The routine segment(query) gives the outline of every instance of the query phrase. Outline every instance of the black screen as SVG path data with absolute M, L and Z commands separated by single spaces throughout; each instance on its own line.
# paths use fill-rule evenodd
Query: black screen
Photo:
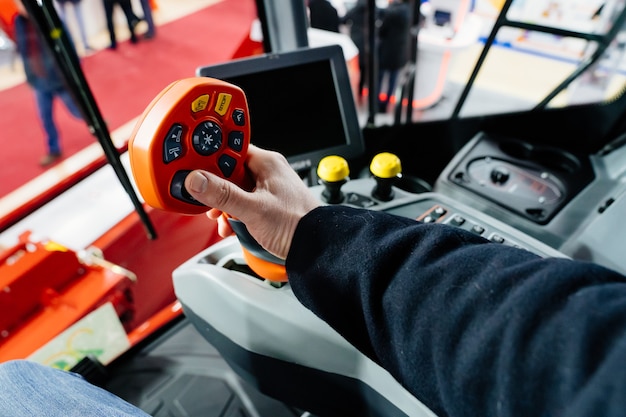
M 228 81 L 242 88 L 247 95 L 252 133 L 251 142 L 260 147 L 278 151 L 288 157 L 345 144 L 347 140 L 333 82 L 329 61 L 321 61 L 261 72 L 241 77 L 232 77 Z
M 342 156 L 347 159 L 359 156 L 363 149 L 363 141 L 354 103 L 354 98 L 345 60 L 340 46 L 334 45 L 318 48 L 308 48 L 276 54 L 268 54 L 246 58 L 212 66 L 202 67 L 197 70 L 197 75 L 218 78 L 241 87 L 246 95 L 249 105 L 251 129 L 251 143 L 263 148 L 277 151 L 286 156 L 294 169 L 301 170 L 313 167 L 325 156 L 332 154 Z

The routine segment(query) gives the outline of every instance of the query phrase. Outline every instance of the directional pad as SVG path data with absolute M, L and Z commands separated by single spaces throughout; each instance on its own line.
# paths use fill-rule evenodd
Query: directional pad
M 211 121 L 204 121 L 197 126 L 194 130 L 192 138 L 193 148 L 200 154 L 204 156 L 208 156 L 213 154 L 219 150 L 222 144 L 222 129 L 218 124 Z

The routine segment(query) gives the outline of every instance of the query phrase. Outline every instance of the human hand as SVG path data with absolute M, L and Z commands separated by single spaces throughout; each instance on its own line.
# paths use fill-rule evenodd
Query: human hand
M 231 182 L 204 170 L 195 170 L 185 178 L 185 188 L 195 199 L 211 208 L 207 213 L 208 217 L 218 221 L 218 233 L 223 237 L 233 234 L 228 222 L 224 220 L 222 213 L 227 213 L 243 222 L 254 239 L 269 252 L 283 259 L 287 256 L 297 224 L 304 215 L 321 204 L 312 194 L 304 183 L 281 154 L 250 145 L 248 149 L 247 169 L 255 185 L 254 191 L 246 191 Z

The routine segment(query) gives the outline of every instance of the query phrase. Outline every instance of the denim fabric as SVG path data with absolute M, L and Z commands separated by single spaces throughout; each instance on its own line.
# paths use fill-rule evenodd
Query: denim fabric
M 156 31 L 155 24 L 153 19 L 152 12 L 150 4 L 150 0 L 141 0 L 141 3 L 144 15 L 143 17 L 146 22 L 148 29 L 146 35 L 150 36 L 154 36 Z
M 0 364 L 0 416 L 22 417 L 51 417 L 55 416 L 64 417 L 78 416 L 83 417 L 126 417 L 135 416 L 148 417 L 146 413 L 105 390 L 89 383 L 79 375 L 23 360 L 15 360 Z
M 52 91 L 45 89 L 34 89 L 37 104 L 37 108 L 42 125 L 46 133 L 47 144 L 49 153 L 54 154 L 61 153 L 58 130 L 54 122 L 53 105 L 55 96 L 60 98 L 64 103 L 69 112 L 74 116 L 78 118 L 82 117 L 78 108 L 68 91 L 61 89 L 56 91 Z

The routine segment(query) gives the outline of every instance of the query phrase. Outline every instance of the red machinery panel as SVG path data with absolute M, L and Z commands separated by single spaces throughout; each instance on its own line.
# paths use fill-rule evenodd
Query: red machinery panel
M 19 243 L 13 247 L 0 252 L 0 362 L 18 358 L 25 358 L 78 320 L 104 303 L 111 302 L 123 324 L 132 318 L 134 309 L 130 290 L 134 280 L 134 275 L 128 271 L 92 255 L 87 256 L 83 259 L 75 252 L 53 242 L 33 242 L 29 240 L 30 233 L 21 234 Z

